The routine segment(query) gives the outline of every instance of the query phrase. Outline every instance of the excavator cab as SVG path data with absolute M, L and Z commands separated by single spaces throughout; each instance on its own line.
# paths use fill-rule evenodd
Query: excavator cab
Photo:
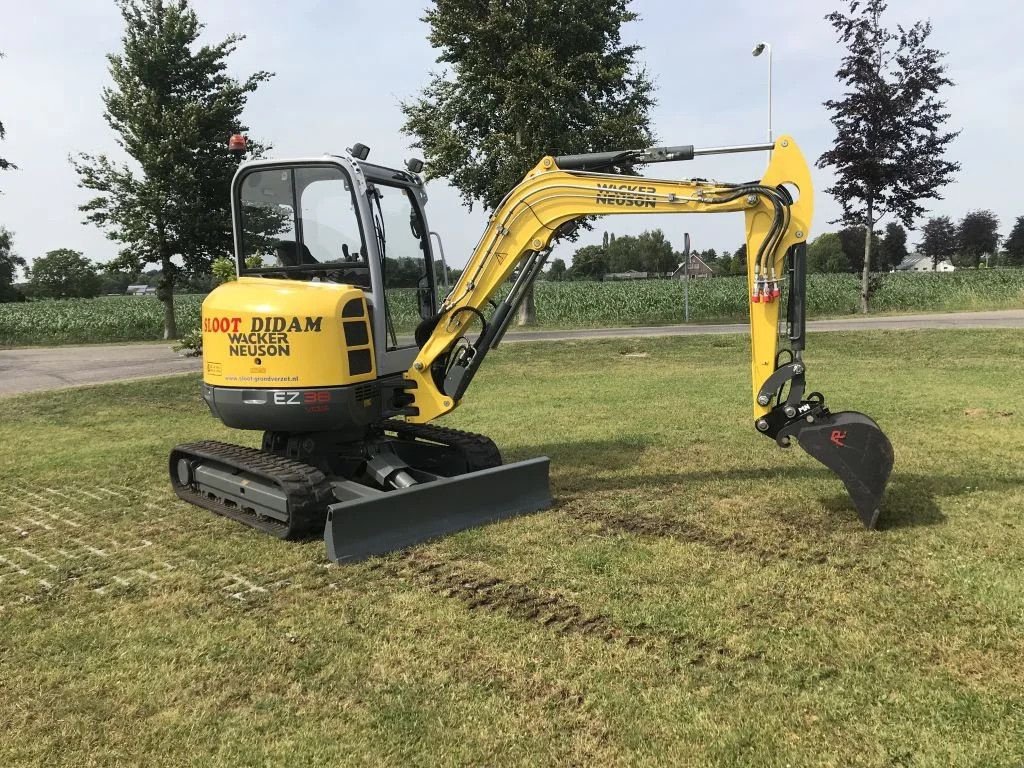
M 554 241 L 584 217 L 612 214 L 741 212 L 745 214 L 755 429 L 787 448 L 793 439 L 841 478 L 865 526 L 875 526 L 892 464 L 892 446 L 876 423 L 858 412 L 830 413 L 820 393 L 805 394 L 804 340 L 807 244 L 814 194 L 807 164 L 792 138 L 780 137 L 774 144 L 698 149 L 688 145 L 543 158 L 498 206 L 458 280 L 441 298 L 436 261 L 424 208 L 427 198 L 416 161 L 403 170 L 367 163 L 368 149 L 359 143 L 344 155 L 242 163 L 231 189 L 238 280 L 220 285 L 203 302 L 203 400 L 226 426 L 263 432 L 260 450 L 206 440 L 173 448 L 169 461 L 171 485 L 182 499 L 288 539 L 323 532 L 330 560 L 345 563 L 495 520 L 542 509 L 551 504 L 547 457 L 506 464 L 491 439 L 429 423 L 458 407 L 488 351 L 498 345 L 515 311 L 541 271 Z M 759 181 L 732 183 L 695 179 L 670 180 L 635 176 L 630 164 L 684 161 L 697 155 L 773 150 L 769 168 Z M 786 303 L 785 332 L 779 337 L 782 303 Z

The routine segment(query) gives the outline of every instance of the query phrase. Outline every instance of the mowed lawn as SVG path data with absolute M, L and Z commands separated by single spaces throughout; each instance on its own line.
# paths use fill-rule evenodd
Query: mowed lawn
M 164 475 L 171 445 L 206 437 L 255 444 L 260 436 L 223 429 L 200 404 L 196 377 L 179 377 L 0 401 L 0 765 L 451 765 L 1020 766 L 1024 751 L 1024 336 L 1014 330 L 812 334 L 808 378 L 833 407 L 866 410 L 882 424 L 895 446 L 896 465 L 880 531 L 863 531 L 837 479 L 798 448 L 782 451 L 751 428 L 746 339 L 738 336 L 509 345 L 492 355 L 461 408 L 443 423 L 491 434 L 511 459 L 551 456 L 556 508 L 353 566 L 329 565 L 319 541 L 299 545 L 272 540 L 174 499 Z

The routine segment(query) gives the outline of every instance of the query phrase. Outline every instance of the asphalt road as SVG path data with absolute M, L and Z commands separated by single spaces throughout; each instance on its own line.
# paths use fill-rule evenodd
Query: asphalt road
M 200 360 L 181 357 L 167 343 L 136 343 L 115 345 L 92 345 L 0 350 L 0 396 L 200 371 Z M 807 330 L 816 332 L 885 329 L 900 330 L 931 328 L 1024 328 L 1024 309 L 982 312 L 891 316 L 810 321 Z M 510 332 L 503 343 L 540 341 L 746 333 L 746 324 L 725 324 L 591 329 L 563 331 L 536 331 Z

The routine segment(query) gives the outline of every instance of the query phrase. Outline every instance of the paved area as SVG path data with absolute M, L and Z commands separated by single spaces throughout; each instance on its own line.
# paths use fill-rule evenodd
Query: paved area
M 200 371 L 199 359 L 180 357 L 167 343 L 136 343 L 117 345 L 96 345 L 0 350 L 0 396 L 101 383 Z M 1024 328 L 1024 309 L 985 312 L 842 318 L 808 322 L 808 330 L 815 332 L 881 329 L 896 330 L 931 328 Z M 746 324 L 723 324 L 719 325 L 694 325 L 542 331 L 510 332 L 502 343 L 609 338 L 746 333 Z

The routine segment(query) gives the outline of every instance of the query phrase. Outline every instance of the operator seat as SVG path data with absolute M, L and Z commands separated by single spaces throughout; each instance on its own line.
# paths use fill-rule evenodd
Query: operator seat
M 297 266 L 305 264 L 315 264 L 319 263 L 317 259 L 313 257 L 307 246 L 303 242 L 300 252 L 299 245 L 294 241 L 285 241 L 283 240 L 278 242 L 275 248 L 275 254 L 280 266 Z

